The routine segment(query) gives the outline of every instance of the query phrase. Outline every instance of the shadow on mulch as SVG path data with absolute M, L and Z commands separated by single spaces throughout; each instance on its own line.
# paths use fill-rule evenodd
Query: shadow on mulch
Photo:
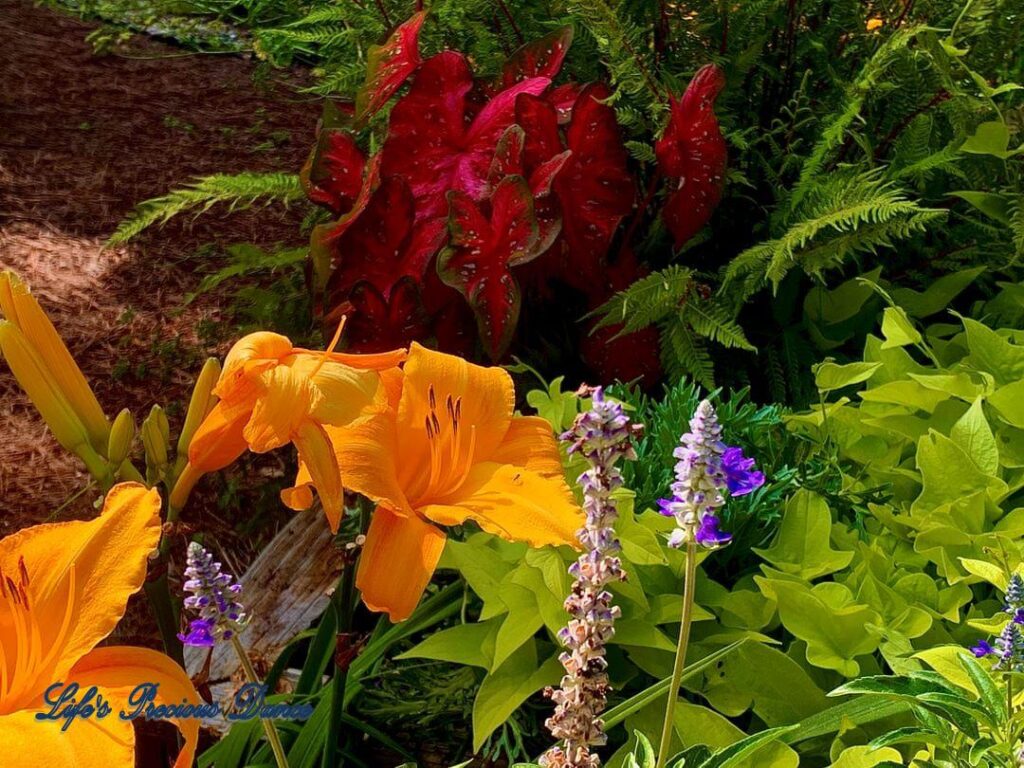
M 316 100 L 298 93 L 300 73 L 285 73 L 257 89 L 253 79 L 255 64 L 236 56 L 194 55 L 143 38 L 134 40 L 130 55 L 95 56 L 85 38 L 92 26 L 22 0 L 0 0 L 0 180 L 0 266 L 13 268 L 29 281 L 111 416 L 128 406 L 139 422 L 154 402 L 184 411 L 193 377 L 206 356 L 224 354 L 229 334 L 198 333 L 225 324 L 226 294 L 211 293 L 182 309 L 184 296 L 196 287 L 209 261 L 195 255 L 201 245 L 240 242 L 302 244 L 300 210 L 263 209 L 226 216 L 188 217 L 148 233 L 128 247 L 104 250 L 101 244 L 134 205 L 209 173 L 298 169 L 307 153 L 320 107 Z M 0 534 L 47 519 L 59 508 L 59 519 L 90 513 L 91 494 L 69 501 L 87 480 L 78 463 L 57 446 L 5 367 L 0 365 Z

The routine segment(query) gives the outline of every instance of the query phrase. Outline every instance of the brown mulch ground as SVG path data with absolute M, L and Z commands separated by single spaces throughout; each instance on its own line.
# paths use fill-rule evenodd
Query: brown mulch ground
M 227 294 L 211 293 L 182 309 L 184 296 L 195 288 L 216 257 L 196 255 L 198 249 L 211 254 L 234 242 L 301 244 L 301 211 L 270 209 L 178 221 L 146 234 L 130 246 L 103 250 L 102 243 L 134 205 L 211 172 L 297 170 L 306 155 L 320 108 L 315 100 L 297 92 L 298 73 L 286 73 L 262 88 L 253 84 L 254 63 L 235 56 L 195 55 L 146 39 L 134 39 L 126 55 L 95 56 L 85 38 L 93 26 L 23 0 L 0 0 L 0 183 L 0 267 L 11 267 L 29 281 L 111 416 L 127 406 L 140 422 L 154 402 L 182 411 L 202 358 L 224 353 L 231 332 L 201 334 L 198 330 L 230 327 Z M 89 514 L 94 493 L 76 495 L 88 480 L 78 461 L 56 444 L 4 365 L 0 364 L 0 537 L 28 524 Z M 238 521 L 223 521 L 230 530 Z

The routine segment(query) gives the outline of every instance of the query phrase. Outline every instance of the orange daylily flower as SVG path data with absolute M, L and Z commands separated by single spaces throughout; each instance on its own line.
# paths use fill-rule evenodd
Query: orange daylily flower
M 390 381 L 391 409 L 348 428 L 328 429 L 346 486 L 377 502 L 359 565 L 357 584 L 369 609 L 388 612 L 392 621 L 402 621 L 412 614 L 435 569 L 447 537 L 440 527 L 460 524 L 471 518 L 490 533 L 536 546 L 575 544 L 575 535 L 584 519 L 564 479 L 562 463 L 550 425 L 543 418 L 514 416 L 514 384 L 504 369 L 473 365 L 460 358 L 430 350 L 413 343 L 401 382 Z M 282 495 L 291 508 L 306 508 L 312 501 L 308 486 L 317 484 L 314 472 L 302 466 L 295 487 Z
M 406 357 L 404 349 L 370 356 L 333 352 L 341 327 L 327 352 L 295 348 L 287 337 L 271 332 L 252 333 L 238 341 L 229 352 L 213 393 L 219 400 L 204 419 L 188 446 L 189 461 L 172 492 L 170 504 L 179 509 L 200 475 L 223 468 L 235 461 L 247 449 L 261 454 L 292 442 L 317 481 L 317 488 L 329 518 L 340 521 L 342 506 L 341 478 L 325 427 L 343 427 L 387 406 L 387 392 L 379 372 L 396 366 Z
M 156 704 L 202 703 L 186 673 L 168 657 L 150 649 L 115 646 L 96 648 L 122 618 L 129 597 L 141 588 L 146 575 L 147 561 L 160 537 L 160 495 L 136 483 L 123 483 L 108 492 L 102 513 L 93 520 L 37 525 L 0 540 L 0 740 L 5 768 L 35 768 L 40 765 L 72 765 L 78 768 L 128 768 L 135 764 L 133 724 L 118 717 L 120 712 L 134 709 L 127 701 L 129 693 L 142 682 L 159 684 Z M 94 685 L 112 710 L 106 717 L 75 720 L 62 732 L 62 723 L 36 719 L 35 714 L 52 710 L 44 701 L 44 691 L 57 682 L 79 684 L 80 697 Z M 174 767 L 191 767 L 198 740 L 199 720 L 177 721 L 185 741 Z

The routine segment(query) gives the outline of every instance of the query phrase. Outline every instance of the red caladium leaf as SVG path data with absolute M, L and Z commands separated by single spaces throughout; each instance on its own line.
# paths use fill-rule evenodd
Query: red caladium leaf
M 322 310 L 321 301 L 333 268 L 335 253 L 334 244 L 358 219 L 367 206 L 379 183 L 380 175 L 380 154 L 371 158 L 366 165 L 359 193 L 350 210 L 342 215 L 337 220 L 314 227 L 310 240 L 310 286 L 314 301 L 314 312 L 319 314 Z
M 573 27 L 568 26 L 555 30 L 541 38 L 523 45 L 510 56 L 503 67 L 501 82 L 503 88 L 508 88 L 531 77 L 541 77 L 554 78 L 560 69 L 573 39 Z
M 567 124 L 571 118 L 573 105 L 575 105 L 584 86 L 577 83 L 569 83 L 553 88 L 547 95 L 547 101 L 555 108 L 559 124 Z
M 524 131 L 523 154 L 524 168 L 533 169 L 563 151 L 563 140 L 559 131 L 556 109 L 547 99 L 528 94 L 523 94 L 516 98 L 515 118 L 518 125 L 528 127 L 528 131 Z
M 398 27 L 383 45 L 369 47 L 368 52 L 368 62 L 367 77 L 356 98 L 356 113 L 359 120 L 366 120 L 382 107 L 422 62 L 418 47 L 418 36 L 426 15 L 426 11 L 420 11 Z
M 357 217 L 334 242 L 332 263 L 333 269 L 328 287 L 331 305 L 337 305 L 357 282 L 364 281 L 373 286 L 384 298 L 388 298 L 392 286 L 402 277 L 408 276 L 417 282 L 422 282 L 430 261 L 440 248 L 447 234 L 444 219 L 437 219 L 414 223 L 414 201 L 406 183 L 401 178 L 392 176 L 383 179 Z
M 566 143 L 572 154 L 565 167 L 555 179 L 554 188 L 563 211 L 563 235 L 567 248 L 567 275 L 584 279 L 607 254 L 612 239 L 623 217 L 632 210 L 636 193 L 634 179 L 628 168 L 628 157 L 613 109 L 602 102 L 611 96 L 611 89 L 601 82 L 585 86 L 573 108 L 572 117 L 566 132 Z
M 498 185 L 490 199 L 490 216 L 466 193 L 456 190 L 449 192 L 451 245 L 438 258 L 438 273 L 445 283 L 460 291 L 474 310 L 481 338 L 492 360 L 498 360 L 508 347 L 519 315 L 521 298 L 519 288 L 511 274 L 511 268 L 530 260 L 537 235 L 537 226 L 534 218 L 533 199 L 526 181 L 521 176 L 508 176 Z
M 361 281 L 354 286 L 347 301 L 337 307 L 337 315 L 350 314 L 346 329 L 347 349 L 354 352 L 365 353 L 379 352 L 407 346 L 414 340 L 424 340 L 429 334 L 430 323 L 422 302 L 419 283 L 406 275 L 395 282 L 386 296 L 369 282 Z
M 680 99 L 671 98 L 670 118 L 663 137 L 654 144 L 660 172 L 675 182 L 662 212 L 666 224 L 673 235 L 676 247 L 683 245 L 707 223 L 722 197 L 727 159 L 727 147 L 714 112 L 714 103 L 725 84 L 724 74 L 716 65 L 708 64 L 698 71 Z
M 366 160 L 351 135 L 346 132 L 337 130 L 321 130 L 318 134 L 316 143 L 300 174 L 300 179 L 310 201 L 328 208 L 336 217 L 352 208 L 363 185 L 363 177 Z
M 504 132 L 514 121 L 515 98 L 522 93 L 540 94 L 551 83 L 548 78 L 530 78 L 500 92 L 484 104 L 470 121 L 467 96 L 473 86 L 472 74 L 464 56 L 455 52 L 447 51 L 431 58 L 420 68 L 408 93 L 397 102 L 391 112 L 388 137 L 382 150 L 384 175 L 400 175 L 406 179 L 416 201 L 416 219 L 444 216 L 447 211 L 446 195 L 449 190 L 462 191 L 478 202 L 488 193 L 487 176 L 497 143 Z
M 544 161 L 536 164 L 527 175 L 524 153 L 527 134 L 520 125 L 514 124 L 508 128 L 499 141 L 488 176 L 488 184 L 491 189 L 496 188 L 504 178 L 514 175 L 528 176 L 528 186 L 534 199 L 534 210 L 538 228 L 538 234 L 530 259 L 535 258 L 548 250 L 555 241 L 561 230 L 561 211 L 552 194 L 553 182 L 572 154 L 570 150 L 563 151 Z M 535 98 L 525 94 L 524 98 Z
M 581 355 L 601 381 L 639 382 L 644 388 L 650 388 L 661 380 L 660 342 L 658 328 L 651 326 L 632 333 L 617 337 L 623 326 L 619 324 L 591 330 L 600 321 L 597 317 L 591 323 L 581 345 Z M 648 272 L 639 263 L 633 250 L 625 247 L 614 262 L 606 265 L 593 279 L 593 284 L 599 292 L 591 295 L 591 310 L 601 305 L 617 292 L 625 289 Z
M 585 335 L 580 346 L 581 355 L 600 381 L 638 382 L 646 389 L 652 387 L 661 379 L 660 346 L 658 330 L 652 326 L 615 338 L 622 329 L 622 325 L 603 327 Z

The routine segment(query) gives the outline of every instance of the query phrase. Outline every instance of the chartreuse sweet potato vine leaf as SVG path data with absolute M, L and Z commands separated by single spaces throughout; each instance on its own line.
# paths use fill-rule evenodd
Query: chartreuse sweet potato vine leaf
M 764 593 L 777 600 L 780 619 L 788 631 L 807 644 L 806 655 L 807 661 L 814 666 L 838 671 L 846 677 L 854 677 L 860 672 L 860 666 L 855 658 L 877 650 L 879 643 L 879 636 L 870 630 L 868 625 L 880 625 L 881 615 L 869 606 L 857 602 L 848 586 L 834 582 L 825 582 L 812 587 L 801 581 L 768 576 L 754 579 Z
M 555 654 L 538 665 L 536 643 L 532 638 L 506 660 L 498 669 L 491 672 L 482 682 L 473 705 L 473 750 L 479 750 L 490 735 L 530 696 L 546 686 L 557 683 L 564 671 Z
M 779 532 L 772 546 L 767 549 L 753 549 L 757 554 L 781 571 L 809 581 L 845 568 L 853 559 L 855 553 L 833 550 L 830 543 L 832 520 L 828 506 L 821 497 L 809 491 L 801 490 L 789 499 Z

